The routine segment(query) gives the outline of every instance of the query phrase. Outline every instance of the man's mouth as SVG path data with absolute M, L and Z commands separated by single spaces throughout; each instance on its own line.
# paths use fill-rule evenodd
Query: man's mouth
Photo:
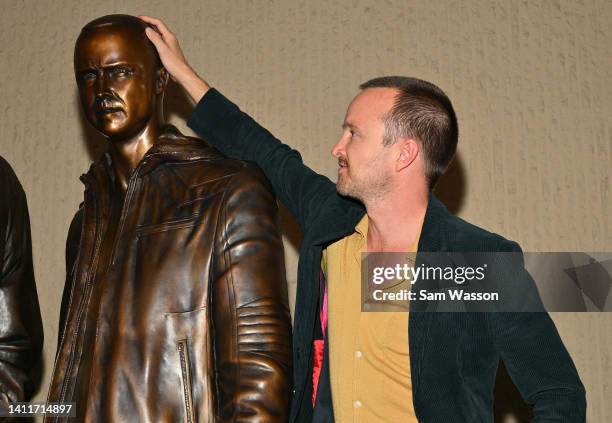
M 338 158 L 338 163 L 339 169 L 347 168 L 348 166 L 348 162 L 344 159 L 340 158 L 339 160 Z

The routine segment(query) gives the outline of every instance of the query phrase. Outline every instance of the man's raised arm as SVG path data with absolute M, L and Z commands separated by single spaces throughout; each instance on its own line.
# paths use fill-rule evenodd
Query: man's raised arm
M 164 65 L 174 80 L 181 85 L 197 104 L 195 111 L 187 124 L 195 131 L 225 154 L 231 157 L 253 161 L 262 169 L 280 200 L 287 206 L 303 227 L 311 221 L 315 213 L 325 208 L 324 203 L 337 197 L 335 184 L 326 177 L 318 174 L 304 164 L 299 152 L 282 143 L 229 100 L 199 77 L 187 63 L 175 35 L 159 19 L 141 16 L 144 21 L 158 29 L 147 29 L 147 35 L 156 47 Z

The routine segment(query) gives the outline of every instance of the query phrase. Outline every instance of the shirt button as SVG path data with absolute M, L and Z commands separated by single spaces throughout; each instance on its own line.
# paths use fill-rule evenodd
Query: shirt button
M 355 350 L 355 357 L 357 358 L 361 358 L 363 355 L 361 351 L 357 350 L 356 352 Z
M 359 400 L 356 400 L 354 403 L 354 408 L 358 409 L 359 408 L 363 405 L 362 404 Z

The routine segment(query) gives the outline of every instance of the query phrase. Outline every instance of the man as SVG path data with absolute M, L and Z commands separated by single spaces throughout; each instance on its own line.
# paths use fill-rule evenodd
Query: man
M 347 110 L 341 138 L 331 151 L 340 164 L 337 185 L 306 167 L 296 151 L 283 144 L 195 74 L 185 60 L 175 36 L 156 18 L 140 17 L 160 31 L 146 30 L 170 74 L 198 104 L 189 125 L 228 155 L 253 160 L 261 166 L 278 196 L 290 208 L 305 232 L 301 248 L 294 325 L 294 394 L 290 422 L 353 421 L 492 422 L 492 392 L 499 360 L 503 359 L 525 400 L 534 406 L 535 421 L 585 421 L 585 393 L 575 368 L 547 313 L 410 313 L 402 319 L 359 312 L 359 258 L 361 252 L 520 251 L 518 245 L 452 216 L 431 192 L 434 185 L 451 160 L 457 147 L 457 124 L 451 102 L 441 90 L 428 82 L 406 77 L 379 78 L 366 82 Z M 357 199 L 364 207 L 345 197 Z
M 168 76 L 144 31 L 146 25 L 136 17 L 112 14 L 95 20 L 84 27 L 76 42 L 74 64 L 81 102 L 88 121 L 108 139 L 108 153 L 93 164 L 85 177 L 85 199 L 71 226 L 68 241 L 68 274 L 61 315 L 61 335 L 48 401 L 53 402 L 76 402 L 77 421 L 132 422 L 281 421 L 287 419 L 291 370 L 291 330 L 284 274 L 282 243 L 276 226 L 277 212 L 274 197 L 263 175 L 252 165 L 226 158 L 201 140 L 182 136 L 175 128 L 163 125 L 162 100 Z
M 9 164 L 0 156 L 0 312 L 0 408 L 6 408 L 9 402 L 25 401 L 29 400 L 34 388 L 30 373 L 39 358 L 43 342 L 43 331 L 33 269 L 30 227 L 26 196 L 20 183 Z

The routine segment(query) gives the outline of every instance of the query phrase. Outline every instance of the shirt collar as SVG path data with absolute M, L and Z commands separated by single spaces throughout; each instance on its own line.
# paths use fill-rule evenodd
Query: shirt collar
M 365 213 L 364 215 L 358 223 L 355 228 L 355 232 L 365 239 L 367 235 L 368 229 L 368 222 L 369 222 L 367 213 L 366 215 Z
M 362 240 L 367 239 L 367 235 L 369 222 L 367 212 L 361 219 L 355 227 L 355 233 L 359 235 Z M 422 230 L 422 226 L 417 235 L 416 242 L 410 246 L 409 252 L 413 253 L 418 251 L 418 246 L 420 237 Z

